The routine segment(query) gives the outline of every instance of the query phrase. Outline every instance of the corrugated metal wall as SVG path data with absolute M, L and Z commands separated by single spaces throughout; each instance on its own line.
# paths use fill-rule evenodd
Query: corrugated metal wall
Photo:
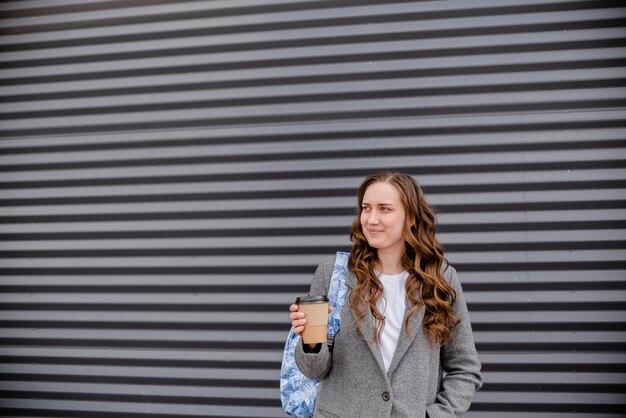
M 288 327 L 287 304 L 306 291 L 316 264 L 327 254 L 349 247 L 348 230 L 354 213 L 355 189 L 364 175 L 384 167 L 408 171 L 421 182 L 440 215 L 440 237 L 463 282 L 484 367 L 485 388 L 477 395 L 469 417 L 619 417 L 626 406 L 626 137 L 626 10 L 615 1 L 507 0 L 451 1 L 335 1 L 23 0 L 0 4 L 0 281 L 0 414 L 5 417 L 282 417 L 277 392 L 280 354 Z

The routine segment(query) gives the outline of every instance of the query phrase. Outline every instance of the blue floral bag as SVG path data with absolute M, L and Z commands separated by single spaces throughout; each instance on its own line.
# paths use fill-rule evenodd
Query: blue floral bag
M 313 416 L 315 401 L 319 384 L 318 380 L 310 379 L 302 374 L 295 363 L 295 350 L 300 338 L 294 331 L 292 326 L 287 338 L 282 358 L 280 388 L 282 407 L 288 415 L 300 418 L 308 418 Z M 348 273 L 347 264 L 350 253 L 342 252 L 337 253 L 329 289 L 329 305 L 333 308 L 333 312 L 329 314 L 328 325 L 328 338 L 332 341 L 339 330 L 342 307 L 347 293 L 345 282 Z

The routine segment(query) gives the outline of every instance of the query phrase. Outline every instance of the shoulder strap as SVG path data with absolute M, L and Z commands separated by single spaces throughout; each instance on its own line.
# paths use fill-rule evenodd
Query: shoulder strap
M 328 332 L 328 337 L 329 345 L 332 345 L 335 336 L 339 330 L 340 326 L 340 319 L 343 306 L 347 293 L 347 287 L 345 283 L 348 273 L 347 265 L 350 253 L 345 252 L 337 252 L 334 266 L 329 288 L 329 305 L 333 308 L 333 312 L 329 315 Z

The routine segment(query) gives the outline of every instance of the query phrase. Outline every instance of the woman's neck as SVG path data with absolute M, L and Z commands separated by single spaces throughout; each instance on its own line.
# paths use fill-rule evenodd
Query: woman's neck
M 402 258 L 402 254 L 395 252 L 387 252 L 378 250 L 377 255 L 378 261 L 376 267 L 381 273 L 390 275 L 402 273 L 404 269 L 401 262 Z

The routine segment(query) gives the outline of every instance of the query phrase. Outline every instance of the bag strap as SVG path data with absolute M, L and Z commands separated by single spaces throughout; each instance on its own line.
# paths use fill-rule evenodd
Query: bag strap
M 345 282 L 348 275 L 348 270 L 347 265 L 350 253 L 345 252 L 337 252 L 328 294 L 329 300 L 329 304 L 334 310 L 329 314 L 328 327 L 328 344 L 330 348 L 333 345 L 335 336 L 339 330 L 340 326 L 340 320 L 343 306 L 348 290 Z

